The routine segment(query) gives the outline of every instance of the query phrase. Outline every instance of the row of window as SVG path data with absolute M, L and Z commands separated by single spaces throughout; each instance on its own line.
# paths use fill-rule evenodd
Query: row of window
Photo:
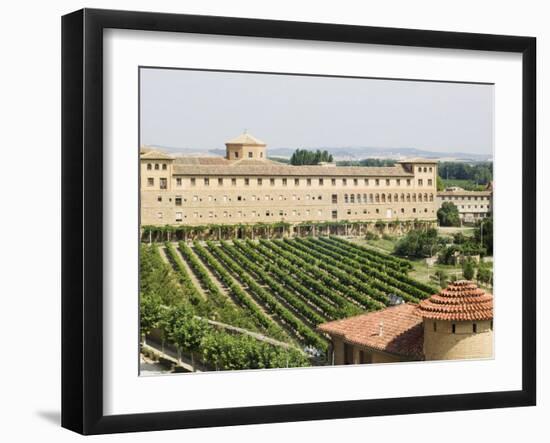
M 161 164 L 157 163 L 153 164 L 149 163 L 147 165 L 147 170 L 152 170 L 154 166 L 154 170 L 158 170 L 162 168 L 162 170 L 167 170 L 167 164 L 165 163 Z
M 427 172 L 431 172 L 433 171 L 433 167 L 418 167 L 418 172 L 422 172 L 426 173 Z
M 441 200 L 479 200 L 488 200 L 491 198 L 488 196 L 440 196 Z
M 434 194 L 422 193 L 393 194 L 389 193 L 363 194 L 346 194 L 344 196 L 344 203 L 358 204 L 396 202 L 434 202 Z M 317 196 L 308 194 L 304 198 L 305 201 L 322 201 L 324 196 L 320 195 Z M 181 206 L 183 202 L 187 202 L 187 199 L 180 196 L 175 196 L 175 206 Z M 332 194 L 331 199 L 331 204 L 338 204 L 338 194 Z M 189 200 L 193 202 L 202 202 L 203 198 L 195 195 Z M 209 195 L 204 199 L 209 202 L 216 202 L 218 199 L 211 195 Z M 249 201 L 262 201 L 261 196 L 252 195 Z M 231 197 L 224 195 L 221 200 L 225 203 L 233 201 Z M 263 200 L 268 201 L 273 201 L 275 197 L 268 195 L 264 195 Z M 246 201 L 246 197 L 238 195 L 235 200 L 239 202 Z M 291 196 L 291 201 L 298 201 L 302 199 L 295 194 Z M 279 194 L 278 201 L 286 201 L 287 197 Z M 163 196 L 159 195 L 156 200 L 163 202 Z
M 312 210 L 307 209 L 302 211 L 296 210 L 289 211 L 281 210 L 276 211 L 272 210 L 260 211 L 253 210 L 250 214 L 251 218 L 261 217 L 264 213 L 266 217 L 274 216 L 285 217 L 290 215 L 294 217 L 301 216 L 309 217 L 313 215 L 319 217 L 323 217 L 323 210 L 321 209 L 310 211 Z M 175 212 L 175 221 L 179 222 L 188 217 L 182 212 Z M 195 211 L 189 214 L 193 218 L 203 218 L 203 215 L 197 211 Z M 238 218 L 246 217 L 247 213 L 243 211 L 237 211 L 234 215 Z M 338 219 L 338 210 L 331 210 L 331 219 Z M 223 211 L 222 216 L 224 218 L 232 218 L 233 214 L 228 211 Z M 346 215 L 359 215 L 361 212 L 354 211 L 353 213 L 351 209 L 347 209 Z M 390 208 L 386 212 L 386 217 L 390 218 L 397 213 L 397 210 L 394 214 Z M 208 218 L 216 218 L 219 216 L 213 212 L 215 211 L 208 211 Z M 164 212 L 157 212 L 157 217 L 160 221 L 164 219 Z M 417 213 L 417 208 L 412 208 L 412 213 L 416 214 L 422 212 L 420 209 Z M 362 214 L 366 215 L 372 213 L 363 208 Z M 376 208 L 373 213 L 377 214 L 381 214 L 380 208 Z M 401 208 L 399 213 L 404 214 L 405 212 L 405 208 Z M 428 209 L 424 208 L 423 212 L 428 214 Z
M 472 333 L 476 333 L 478 332 L 477 323 L 473 322 L 475 323 L 472 323 Z M 452 322 L 451 329 L 452 334 L 455 334 L 456 332 L 456 324 Z M 437 322 L 434 321 L 433 324 L 433 332 L 437 332 Z M 490 324 L 490 328 L 492 331 L 493 327 L 493 321 L 491 321 Z
M 358 186 L 361 182 L 367 186 L 373 183 L 376 186 L 380 186 L 382 182 L 387 186 L 391 186 L 391 179 L 367 179 L 369 178 L 359 179 L 355 178 L 349 180 L 354 186 Z M 210 186 L 211 181 L 217 180 L 218 187 L 226 185 L 226 180 L 230 180 L 232 186 L 237 186 L 237 178 L 226 179 L 222 178 L 212 179 L 208 177 L 202 178 L 204 186 Z M 293 180 L 295 186 L 299 186 L 304 179 L 307 186 L 312 186 L 313 182 L 312 178 L 301 179 L 297 178 L 292 179 L 282 178 L 280 183 L 284 186 L 287 186 L 290 180 Z M 190 177 L 190 186 L 197 186 L 197 177 Z M 256 186 L 263 186 L 264 182 L 264 178 L 256 178 Z M 269 181 L 270 186 L 275 186 L 277 179 L 273 178 L 265 179 L 266 182 Z M 180 187 L 183 183 L 182 177 L 176 177 L 176 186 Z M 150 177 L 147 180 L 148 186 L 154 186 L 154 178 Z M 244 185 L 249 187 L 252 179 L 248 178 L 244 178 Z M 325 182 L 324 178 L 318 178 L 318 186 L 324 186 Z M 395 186 L 401 186 L 403 179 L 395 179 Z M 331 178 L 330 182 L 332 186 L 336 186 L 337 182 L 337 178 Z M 433 186 L 433 179 L 426 179 L 427 186 Z M 348 178 L 342 178 L 341 181 L 344 186 L 348 185 Z M 424 187 L 424 179 L 418 179 L 417 184 Z M 412 179 L 405 179 L 406 186 L 411 186 Z M 159 180 L 166 180 L 166 178 L 162 178 Z

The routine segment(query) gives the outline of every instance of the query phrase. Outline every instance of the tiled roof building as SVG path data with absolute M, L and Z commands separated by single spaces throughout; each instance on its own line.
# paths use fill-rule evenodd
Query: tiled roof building
M 291 224 L 347 221 L 351 222 L 419 220 L 436 222 L 436 191 L 437 161 L 422 159 L 401 161 L 390 167 L 342 167 L 331 164 L 295 166 L 269 160 L 265 143 L 247 132 L 226 142 L 226 157 L 187 157 L 171 155 L 153 147 L 141 147 L 140 188 L 141 225 L 229 225 L 285 222 Z
M 406 303 L 381 310 L 322 324 L 317 328 L 330 336 L 333 348 L 333 364 L 378 363 L 417 360 L 432 360 L 490 358 L 493 354 L 493 296 L 486 293 L 471 281 L 458 281 L 451 284 L 440 292 L 423 301 L 419 305 Z

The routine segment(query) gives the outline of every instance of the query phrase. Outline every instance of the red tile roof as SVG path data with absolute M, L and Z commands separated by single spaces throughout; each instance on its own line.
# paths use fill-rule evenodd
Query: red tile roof
M 336 336 L 350 343 L 417 360 L 423 359 L 423 332 L 422 319 L 417 313 L 417 305 L 405 303 L 378 311 L 367 313 L 352 317 L 322 324 L 318 326 L 319 330 L 332 336 Z
M 430 319 L 452 321 L 460 321 L 489 320 L 493 318 L 493 295 L 486 293 L 471 281 L 462 280 L 452 283 L 446 288 L 442 290 L 428 299 L 421 301 L 418 308 L 418 314 L 424 318 Z

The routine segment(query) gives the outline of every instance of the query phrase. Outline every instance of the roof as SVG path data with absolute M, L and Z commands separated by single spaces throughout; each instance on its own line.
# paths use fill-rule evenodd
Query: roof
M 211 160 L 205 160 L 209 157 L 195 158 L 191 161 L 187 158 L 176 158 L 174 166 L 174 174 L 185 175 L 229 175 L 240 176 L 245 175 L 268 176 L 312 176 L 331 177 L 335 176 L 356 177 L 414 177 L 413 173 L 407 172 L 400 163 L 390 167 L 372 167 L 338 166 L 333 167 L 314 165 L 294 166 L 268 160 L 243 159 L 238 161 L 224 159 L 218 162 Z
M 150 150 L 140 155 L 141 160 L 142 159 L 157 159 L 168 160 L 172 160 L 175 158 L 174 157 L 164 152 L 157 150 Z
M 319 330 L 333 336 L 338 337 L 349 343 L 417 360 L 423 359 L 423 333 L 422 319 L 417 313 L 418 305 L 406 303 L 348 318 L 325 323 L 318 326 Z
M 492 191 L 488 190 L 482 191 L 474 191 L 458 190 L 455 190 L 451 191 L 441 191 L 437 192 L 437 196 L 458 196 L 462 195 L 467 196 L 488 196 L 492 195 Z
M 421 301 L 418 308 L 418 314 L 422 317 L 428 319 L 451 321 L 460 321 L 489 320 L 493 319 L 493 298 L 492 294 L 486 293 L 473 282 L 465 280 L 461 280 L 450 284 L 438 294 L 433 295 L 428 299 Z
M 226 145 L 231 144 L 254 145 L 260 145 L 265 146 L 266 144 L 262 141 L 250 134 L 245 131 L 241 135 L 226 142 Z

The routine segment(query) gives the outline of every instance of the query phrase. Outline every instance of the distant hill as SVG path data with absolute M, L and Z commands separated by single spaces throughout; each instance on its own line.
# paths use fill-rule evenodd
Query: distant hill
M 332 155 L 336 161 L 341 160 L 359 160 L 367 158 L 378 158 L 399 160 L 400 159 L 415 157 L 420 157 L 444 161 L 460 161 L 469 162 L 492 161 L 492 155 L 488 154 L 477 154 L 458 152 L 438 152 L 406 147 L 398 148 L 364 147 L 336 147 L 320 146 L 318 147 L 307 147 L 308 150 L 326 150 Z M 185 155 L 225 156 L 225 149 L 221 149 L 199 150 L 191 148 L 179 148 L 154 145 L 170 152 Z M 290 158 L 296 148 L 288 148 L 284 147 L 276 148 L 268 148 L 268 153 L 270 157 L 275 157 L 286 159 Z

